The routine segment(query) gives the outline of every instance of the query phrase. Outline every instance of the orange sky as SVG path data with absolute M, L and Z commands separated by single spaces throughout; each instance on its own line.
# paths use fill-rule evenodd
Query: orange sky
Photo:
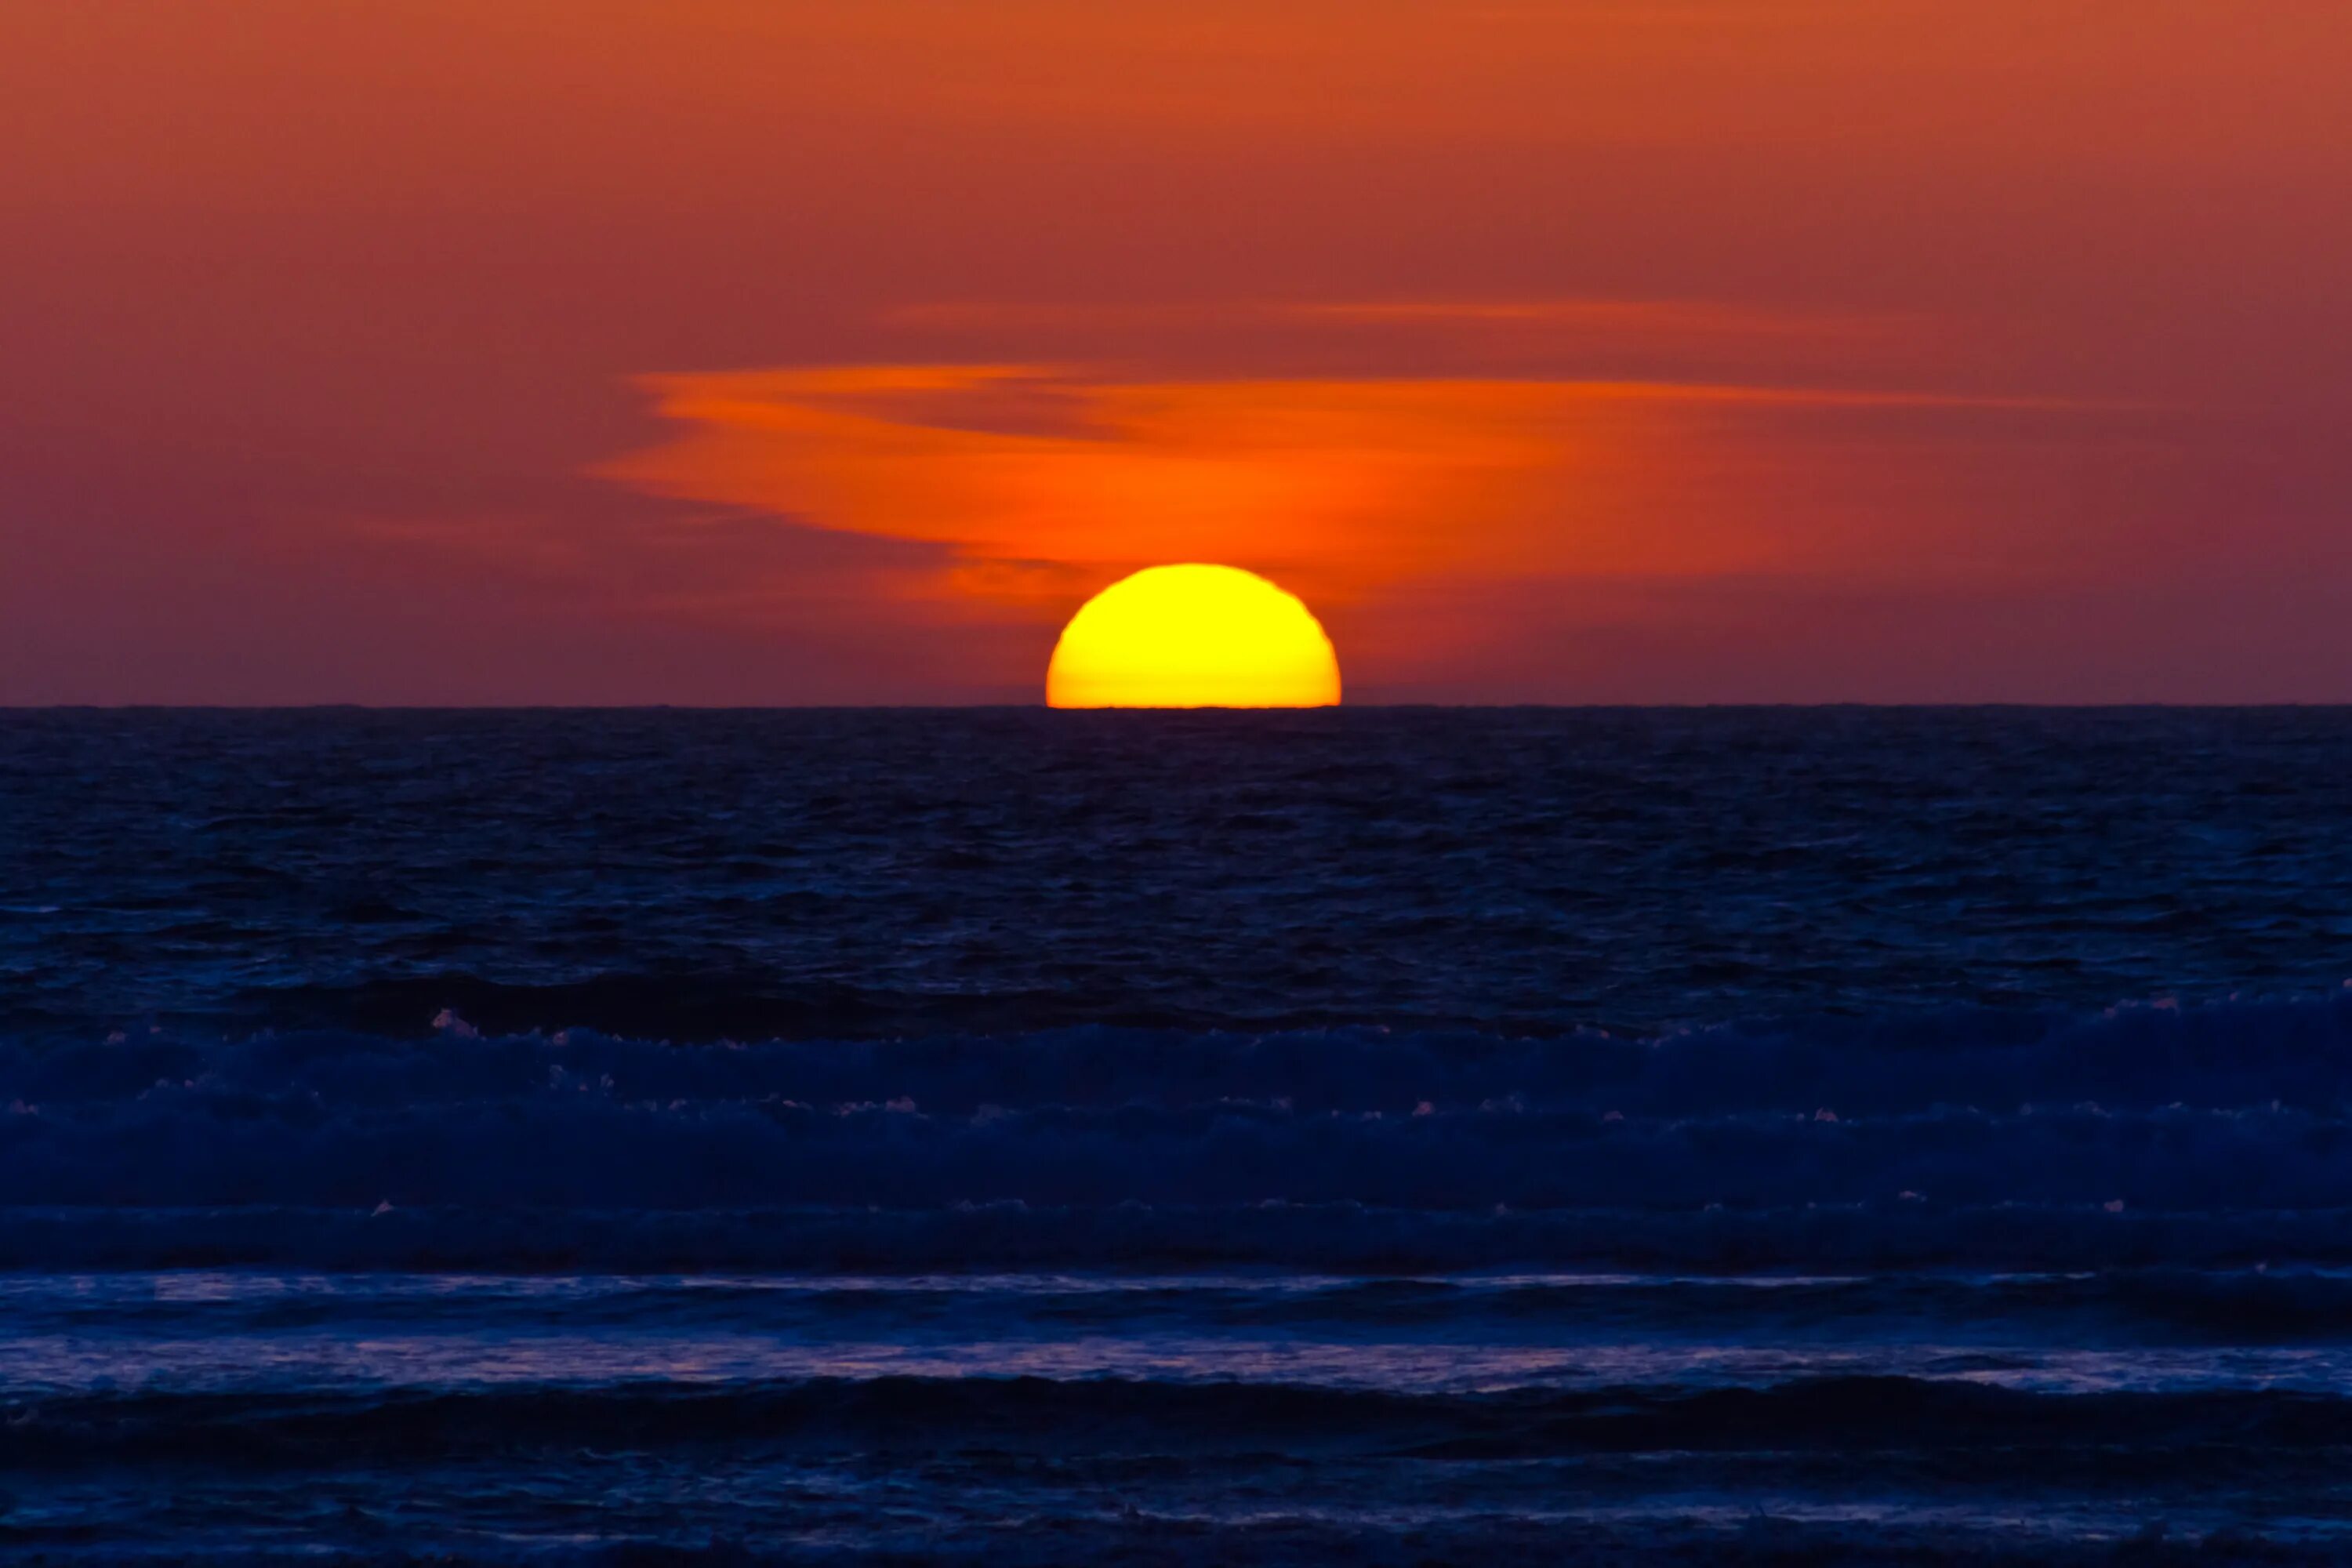
M 1034 701 L 1056 626 L 1095 586 L 1157 560 L 1218 559 L 1273 574 L 1325 616 L 1356 700 L 2352 700 L 2352 7 L 2195 0 L 416 0 L 370 7 L 297 0 L 0 1 L 0 701 Z

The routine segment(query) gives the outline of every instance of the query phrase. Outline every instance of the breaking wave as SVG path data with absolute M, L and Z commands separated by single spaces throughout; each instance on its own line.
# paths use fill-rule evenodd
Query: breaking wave
M 500 1258 L 520 1266 L 915 1268 L 1257 1260 L 1349 1270 L 1615 1260 L 1656 1267 L 2154 1265 L 2352 1258 L 2352 994 L 2293 1000 L 2122 1007 L 2090 1016 L 1972 1012 L 1701 1028 L 1647 1041 L 1591 1032 L 1540 1038 L 1358 1029 L 1250 1035 L 1085 1028 L 1017 1037 L 685 1046 L 575 1031 L 485 1037 L 451 1013 L 425 1038 L 317 1031 L 208 1040 L 162 1034 L 69 1045 L 0 1045 L 0 1261 L 222 1259 L 402 1266 Z

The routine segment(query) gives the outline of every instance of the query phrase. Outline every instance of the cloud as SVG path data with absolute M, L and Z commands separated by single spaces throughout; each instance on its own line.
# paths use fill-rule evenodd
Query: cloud
M 603 476 L 663 497 L 762 512 L 806 528 L 923 543 L 945 552 L 947 563 L 902 577 L 900 597 L 1066 613 L 1077 595 L 1142 565 L 1197 559 L 1263 571 L 1319 602 L 1355 600 L 1398 584 L 1448 576 L 1669 580 L 1736 574 L 1899 575 L 1925 557 L 1939 574 L 2033 571 L 2037 553 L 2022 538 L 1990 554 L 1968 547 L 1982 493 L 1981 445 L 2012 438 L 2020 423 L 2082 416 L 2065 404 L 1860 390 L 1498 377 L 1125 379 L 1072 363 L 906 363 L 656 375 L 644 382 L 672 437 L 602 466 Z
M 946 300 L 893 307 L 879 317 L 882 328 L 918 342 L 956 343 L 961 357 L 1046 358 L 1129 368 L 1137 379 L 1380 379 L 1408 368 L 1419 379 L 1526 379 L 1825 387 L 1931 384 L 1952 371 L 1956 335 L 1948 324 L 1913 314 L 1742 304 L 1719 300 L 1604 297 L 1389 297 L 1158 301 L 998 300 Z

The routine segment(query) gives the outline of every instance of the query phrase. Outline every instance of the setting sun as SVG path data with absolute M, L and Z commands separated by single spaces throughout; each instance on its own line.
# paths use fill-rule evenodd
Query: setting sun
M 1340 701 L 1339 668 L 1329 638 L 1301 600 L 1254 574 L 1229 566 L 1192 563 L 1153 567 L 1133 574 L 1097 594 L 1073 617 L 1060 636 L 1047 674 L 1046 702 L 1055 708 L 1146 707 L 1315 707 Z

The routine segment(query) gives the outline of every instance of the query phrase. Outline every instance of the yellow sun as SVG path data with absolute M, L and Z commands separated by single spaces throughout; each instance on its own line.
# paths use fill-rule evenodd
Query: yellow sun
M 1047 673 L 1046 700 L 1051 707 L 1310 707 L 1339 702 L 1340 675 L 1331 641 L 1302 601 L 1260 576 L 1229 566 L 1193 563 L 1159 566 L 1139 571 L 1104 589 L 1081 607 L 1061 634 Z

